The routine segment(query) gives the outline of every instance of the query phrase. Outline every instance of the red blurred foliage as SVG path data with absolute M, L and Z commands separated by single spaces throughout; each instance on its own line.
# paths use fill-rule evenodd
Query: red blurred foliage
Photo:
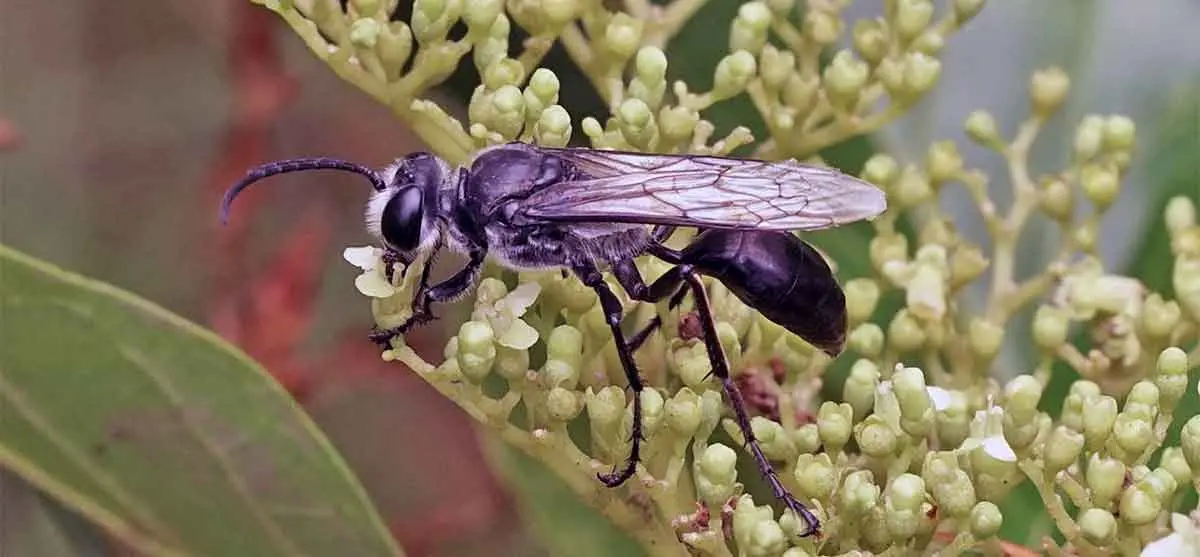
M 409 555 L 463 554 L 449 547 L 474 539 L 474 554 L 494 554 L 499 540 L 521 535 L 522 528 L 507 495 L 487 468 L 470 420 L 455 406 L 400 365 L 383 363 L 377 347 L 366 340 L 367 324 L 339 334 L 333 349 L 314 359 L 301 359 L 300 348 L 312 333 L 322 265 L 330 248 L 333 230 L 318 208 L 293 224 L 265 262 L 255 262 L 253 274 L 246 269 L 249 225 L 262 207 L 261 195 L 239 197 L 238 217 L 216 231 L 211 254 L 215 274 L 208 312 L 211 326 L 262 364 L 302 405 L 319 407 L 345 392 L 351 407 L 381 403 L 343 426 L 356 434 L 337 439 L 338 423 L 331 424 L 331 436 L 367 488 L 398 541 Z M 286 30 L 270 12 L 248 2 L 234 1 L 231 10 L 235 22 L 227 55 L 233 110 L 205 187 L 213 203 L 249 168 L 271 158 L 271 135 L 284 109 L 298 97 L 298 86 L 283 67 L 275 35 Z M 423 330 L 407 340 L 420 352 L 440 352 L 440 342 L 428 341 Z M 343 418 L 336 414 L 327 418 L 339 423 Z M 340 130 L 330 129 L 330 136 L 336 138 Z
M 0 151 L 7 151 L 17 148 L 20 142 L 21 136 L 19 131 L 12 121 L 6 118 L 0 116 Z

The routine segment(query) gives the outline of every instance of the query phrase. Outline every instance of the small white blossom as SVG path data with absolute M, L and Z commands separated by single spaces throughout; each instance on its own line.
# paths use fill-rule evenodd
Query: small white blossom
M 1017 456 L 1005 438 L 1003 432 L 1003 421 L 1004 411 L 1002 407 L 990 406 L 985 410 L 977 411 L 970 425 L 971 436 L 960 446 L 959 451 L 966 452 L 976 448 L 980 448 L 993 459 L 1008 462 L 1017 462 Z
M 521 318 L 538 297 L 541 287 L 537 282 L 528 282 L 522 284 L 491 304 L 481 303 L 476 306 L 473 318 L 486 320 L 495 332 L 498 344 L 515 349 L 527 349 L 537 342 L 539 336 L 538 332 Z
M 364 246 L 346 248 L 343 253 L 344 260 L 364 271 L 355 280 L 355 286 L 364 295 L 375 298 L 388 298 L 395 294 L 397 290 L 388 280 L 385 273 L 387 267 L 382 258 L 384 251 L 378 247 Z
M 1179 513 L 1173 513 L 1171 519 L 1173 533 L 1147 544 L 1140 553 L 1141 557 L 1200 557 L 1200 529 L 1194 519 Z

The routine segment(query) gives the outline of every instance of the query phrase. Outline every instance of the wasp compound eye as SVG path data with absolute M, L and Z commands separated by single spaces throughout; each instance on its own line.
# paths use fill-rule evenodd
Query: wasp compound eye
M 380 222 L 383 239 L 396 249 L 403 251 L 410 251 L 415 249 L 419 246 L 422 221 L 423 192 L 418 187 L 410 186 L 401 189 L 387 202 L 382 213 Z

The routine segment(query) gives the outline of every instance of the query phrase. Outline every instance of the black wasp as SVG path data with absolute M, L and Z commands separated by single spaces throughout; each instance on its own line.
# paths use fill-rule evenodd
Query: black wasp
M 370 180 L 375 190 L 366 207 L 366 228 L 386 246 L 387 259 L 410 264 L 418 255 L 435 253 L 445 247 L 467 255 L 467 264 L 448 279 L 429 285 L 429 263 L 422 271 L 409 322 L 390 330 L 374 330 L 371 339 L 385 345 L 389 339 L 433 318 L 430 305 L 460 298 L 475 286 L 488 254 L 512 269 L 558 269 L 572 273 L 598 294 L 633 394 L 634 418 L 631 451 L 624 468 L 598 476 L 605 485 L 616 487 L 635 474 L 642 438 L 641 379 L 631 355 L 655 323 L 628 341 L 621 328 L 623 306 L 601 276 L 608 269 L 633 300 L 653 302 L 669 297 L 674 306 L 690 291 L 694 297 L 712 367 L 734 411 L 739 428 L 774 494 L 807 521 L 810 534 L 819 530 L 818 519 L 785 489 L 754 438 L 741 395 L 732 381 L 700 274 L 720 280 L 743 302 L 830 355 L 837 356 L 843 348 L 847 328 L 844 296 L 830 269 L 817 251 L 788 231 L 822 229 L 877 216 L 886 209 L 885 193 L 872 185 L 832 169 L 791 162 L 769 162 L 714 156 L 648 154 L 580 148 L 549 148 L 514 142 L 482 149 L 470 164 L 455 168 L 429 153 L 413 153 L 378 171 L 350 162 L 326 158 L 304 158 L 269 163 L 252 170 L 226 193 L 222 208 L 223 221 L 237 193 L 259 179 L 287 172 L 328 169 L 359 173 Z M 633 260 L 646 253 L 674 265 L 665 275 L 647 286 Z M 687 247 L 676 251 L 663 243 L 679 226 L 701 229 Z

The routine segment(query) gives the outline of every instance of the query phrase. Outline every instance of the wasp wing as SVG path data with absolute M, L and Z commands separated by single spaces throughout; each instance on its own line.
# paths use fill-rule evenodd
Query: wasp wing
M 886 209 L 885 193 L 873 185 L 833 169 L 790 161 L 771 162 L 714 156 L 668 155 L 582 149 L 542 149 L 573 163 L 581 176 L 542 188 L 521 201 L 519 212 L 531 219 L 558 222 L 617 222 L 713 228 L 776 230 L 810 230 L 828 228 L 876 216 Z

